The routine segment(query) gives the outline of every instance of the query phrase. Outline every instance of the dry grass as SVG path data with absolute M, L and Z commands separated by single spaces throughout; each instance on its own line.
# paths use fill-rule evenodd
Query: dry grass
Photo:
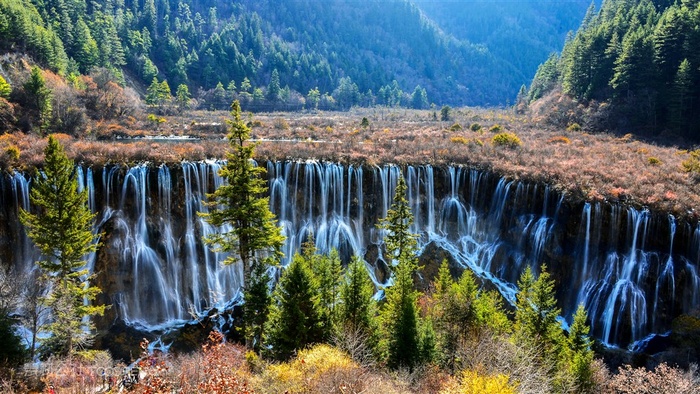
M 508 177 L 551 183 L 574 200 L 606 200 L 653 208 L 696 219 L 700 208 L 700 189 L 695 175 L 684 171 L 681 163 L 688 158 L 688 153 L 675 147 L 664 147 L 635 140 L 632 136 L 618 137 L 608 134 L 590 134 L 561 127 L 541 126 L 526 116 L 516 115 L 511 111 L 471 108 L 454 110 L 450 122 L 433 121 L 431 111 L 384 109 L 359 109 L 344 113 L 328 112 L 306 113 L 278 113 L 246 115 L 244 119 L 252 125 L 252 137 L 260 143 L 256 152 L 259 159 L 289 160 L 310 158 L 351 163 L 376 164 L 391 163 L 400 164 L 465 165 L 491 170 Z M 202 139 L 193 141 L 131 140 L 75 140 L 68 136 L 64 137 L 69 154 L 85 164 L 128 163 L 143 161 L 174 163 L 181 161 L 223 157 L 227 148 L 225 140 L 227 112 L 194 111 L 181 116 L 170 116 L 157 130 L 149 129 L 147 119 L 128 118 L 111 125 L 94 124 L 89 127 L 88 135 L 110 136 L 191 136 Z M 40 164 L 45 141 L 35 135 L 0 136 L 0 152 L 4 152 L 11 146 L 19 147 L 21 160 L 10 160 L 7 155 L 0 155 L 6 166 L 25 168 Z M 505 132 L 515 133 L 522 142 L 519 148 L 513 149 L 493 145 L 492 136 L 483 132 L 497 125 Z M 476 132 L 469 128 L 453 131 L 449 127 L 454 124 L 479 124 L 483 127 Z M 360 126 L 363 116 L 369 120 L 370 126 L 365 128 Z

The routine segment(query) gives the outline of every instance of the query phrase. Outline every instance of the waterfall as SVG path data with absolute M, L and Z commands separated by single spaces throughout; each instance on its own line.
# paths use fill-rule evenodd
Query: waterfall
M 627 346 L 653 332 L 666 332 L 674 317 L 700 306 L 700 226 L 666 215 L 655 215 L 647 210 L 597 202 L 570 204 L 561 193 L 548 186 L 500 177 L 490 172 L 458 166 L 435 168 L 429 165 L 400 167 L 390 165 L 363 167 L 313 161 L 266 163 L 270 205 L 286 238 L 284 266 L 312 232 L 319 252 L 324 253 L 337 248 L 345 264 L 353 254 L 363 257 L 377 288 L 391 283 L 381 252 L 384 234 L 375 224 L 387 214 L 400 174 L 406 178 L 408 201 L 414 216 L 413 231 L 419 234 L 419 249 L 424 258 L 434 258 L 433 253 L 449 256 L 453 265 L 471 269 L 486 285 L 499 290 L 510 303 L 515 303 L 517 278 L 527 266 L 537 270 L 545 262 L 557 281 L 564 319 L 569 319 L 580 302 L 589 310 L 593 335 L 609 345 Z M 212 307 L 224 307 L 240 300 L 242 270 L 239 263 L 223 266 L 228 254 L 213 251 L 201 241 L 203 237 L 231 228 L 213 228 L 198 214 L 208 212 L 207 195 L 225 182 L 219 175 L 221 161 L 185 162 L 176 167 L 139 165 L 134 167 L 76 168 L 81 190 L 87 190 L 89 208 L 98 215 L 94 232 L 102 234 L 100 250 L 89 258 L 91 268 L 96 270 L 101 286 L 114 306 L 116 317 L 137 328 L 152 330 L 179 324 L 206 313 Z M 20 270 L 31 270 L 38 255 L 17 219 L 18 209 L 31 209 L 29 198 L 30 180 L 18 172 L 5 176 L 2 187 L 4 220 L 0 225 L 11 248 L 0 245 L 0 250 Z

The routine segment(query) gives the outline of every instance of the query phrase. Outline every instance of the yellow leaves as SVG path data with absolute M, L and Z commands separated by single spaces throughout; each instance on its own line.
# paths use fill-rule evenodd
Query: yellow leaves
M 262 392 L 287 392 L 292 393 L 313 392 L 312 386 L 320 384 L 335 386 L 341 384 L 341 381 L 352 382 L 354 377 L 359 377 L 363 371 L 360 366 L 351 360 L 349 356 L 340 350 L 325 344 L 321 344 L 300 352 L 296 358 L 286 363 L 274 364 L 267 367 L 258 378 L 257 385 Z
M 484 375 L 480 374 L 475 371 L 468 370 L 463 372 L 461 381 L 455 386 L 447 388 L 440 393 L 443 394 L 516 394 L 517 385 L 510 383 L 508 376 L 502 374 L 492 375 Z

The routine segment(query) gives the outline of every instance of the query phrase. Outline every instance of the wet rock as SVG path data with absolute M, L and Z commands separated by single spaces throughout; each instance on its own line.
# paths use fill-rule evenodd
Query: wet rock
M 144 338 L 151 342 L 158 338 L 155 334 L 142 331 L 126 324 L 122 320 L 117 320 L 108 330 L 102 331 L 98 331 L 93 346 L 94 348 L 108 350 L 114 359 L 129 363 L 140 357 L 142 351 L 140 347 L 140 343 Z

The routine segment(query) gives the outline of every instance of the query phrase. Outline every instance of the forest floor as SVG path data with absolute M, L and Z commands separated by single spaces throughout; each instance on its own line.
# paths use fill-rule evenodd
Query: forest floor
M 507 177 L 550 183 L 574 201 L 611 201 L 667 212 L 696 221 L 700 215 L 700 184 L 697 175 L 684 170 L 682 163 L 690 157 L 688 150 L 641 141 L 630 135 L 620 136 L 554 127 L 537 122 L 527 115 L 517 115 L 512 110 L 465 108 L 451 110 L 450 121 L 439 121 L 440 111 L 375 108 L 336 112 L 261 113 L 244 115 L 252 130 L 252 138 L 259 143 L 256 153 L 257 159 L 290 160 L 312 159 L 366 165 L 399 164 L 462 165 L 493 171 Z M 113 123 L 99 122 L 92 124 L 83 138 L 60 135 L 69 155 L 86 165 L 121 164 L 147 161 L 155 164 L 224 158 L 228 145 L 225 138 L 229 113 L 225 111 L 192 111 L 178 115 L 129 117 Z M 7 134 L 0 136 L 0 156 L 6 168 L 28 169 L 42 163 L 45 140 L 33 135 Z M 492 138 L 500 132 L 514 132 L 522 143 L 516 147 L 495 145 Z M 8 146 L 19 147 L 19 159 L 8 154 Z M 360 126 L 364 117 L 370 125 Z

